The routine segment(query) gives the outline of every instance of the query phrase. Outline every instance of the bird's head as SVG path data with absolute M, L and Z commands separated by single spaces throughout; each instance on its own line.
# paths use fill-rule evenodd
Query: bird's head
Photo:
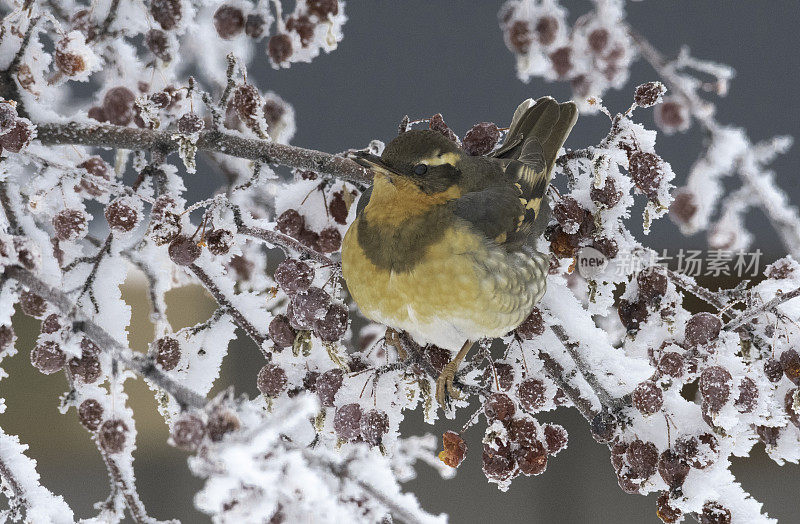
M 412 130 L 401 134 L 389 143 L 380 157 L 364 152 L 357 152 L 352 156 L 356 162 L 395 183 L 399 180 L 411 183 L 427 194 L 442 193 L 460 181 L 462 174 L 460 165 L 465 153 L 453 142 L 437 131 L 431 130 Z

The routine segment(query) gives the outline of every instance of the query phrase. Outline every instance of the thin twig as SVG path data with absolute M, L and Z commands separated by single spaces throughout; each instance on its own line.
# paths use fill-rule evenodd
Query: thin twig
M 770 312 L 778 307 L 781 304 L 790 300 L 800 295 L 800 287 L 785 293 L 780 292 L 770 300 L 758 307 L 749 309 L 734 319 L 727 323 L 724 327 L 725 330 L 734 330 L 744 325 L 749 323 L 754 319 L 764 313 Z

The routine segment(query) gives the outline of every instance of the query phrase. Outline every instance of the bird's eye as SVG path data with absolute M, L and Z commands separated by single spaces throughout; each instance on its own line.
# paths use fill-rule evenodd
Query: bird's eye
M 417 164 L 414 168 L 414 173 L 417 175 L 423 175 L 427 172 L 428 166 L 425 164 Z

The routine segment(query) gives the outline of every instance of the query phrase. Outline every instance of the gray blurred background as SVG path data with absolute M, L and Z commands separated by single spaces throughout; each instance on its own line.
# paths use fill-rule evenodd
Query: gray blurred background
M 289 70 L 273 71 L 264 60 L 249 70 L 261 89 L 275 91 L 295 106 L 298 131 L 292 143 L 331 152 L 364 146 L 372 139 L 391 140 L 403 114 L 421 118 L 440 111 L 449 125 L 461 136 L 474 122 L 493 121 L 503 125 L 521 99 L 549 94 L 561 100 L 572 96 L 568 85 L 535 80 L 525 85 L 516 78 L 513 56 L 506 50 L 496 21 L 500 2 L 441 2 L 403 1 L 348 2 L 344 39 L 338 50 L 309 64 L 295 64 Z M 628 4 L 628 21 L 669 57 L 687 44 L 698 57 L 718 60 L 737 69 L 729 94 L 717 103 L 719 121 L 745 127 L 754 142 L 779 134 L 799 136 L 797 79 L 800 9 L 795 1 L 765 2 L 683 0 L 634 2 Z M 586 424 L 574 410 L 563 410 L 540 417 L 564 425 L 570 433 L 570 446 L 551 461 L 545 474 L 533 478 L 519 477 L 505 495 L 487 483 L 480 470 L 481 423 L 465 434 L 471 451 L 454 480 L 443 481 L 429 468 L 420 465 L 418 479 L 407 485 L 431 512 L 449 512 L 453 522 L 656 522 L 654 497 L 626 495 L 617 487 L 606 448 L 591 440 Z M 17 315 L 20 355 L 3 363 L 11 376 L 0 381 L 0 396 L 8 397 L 8 410 L 0 418 L 3 429 L 29 443 L 46 486 L 63 495 L 82 518 L 92 515 L 91 503 L 106 498 L 108 487 L 104 467 L 88 435 L 77 422 L 74 410 L 63 416 L 56 411 L 57 399 L 66 386 L 60 376 L 46 377 L 34 371 L 26 359 L 39 323 Z M 135 463 L 140 493 L 150 513 L 159 518 L 180 518 L 185 522 L 207 522 L 207 518 L 193 510 L 192 496 L 202 484 L 188 472 L 185 454 L 165 445 L 167 433 L 156 412 L 152 394 L 140 383 L 128 382 L 139 433 Z M 765 511 L 782 522 L 798 522 L 800 477 L 797 465 L 776 466 L 757 445 L 751 459 L 734 461 L 733 470 L 746 489 L 765 505 Z M 262 360 L 253 346 L 241 341 L 232 347 L 220 382 L 256 395 L 253 377 Z M 195 288 L 170 292 L 168 313 L 175 329 L 206 319 L 212 311 L 212 302 Z M 688 134 L 659 138 L 657 151 L 672 164 L 680 183 L 700 150 L 701 134 L 693 129 Z M 152 336 L 144 290 L 129 284 L 123 293 L 135 312 L 130 338 L 135 349 L 143 350 Z M 634 86 L 656 78 L 645 62 L 633 65 L 629 89 L 607 93 L 603 100 L 612 113 L 629 107 Z M 704 247 L 704 237 L 684 238 L 666 218 L 656 223 L 649 243 L 654 247 Z M 609 128 L 605 116 L 581 118 L 566 146 L 581 147 L 597 143 Z M 796 147 L 773 164 L 782 186 L 800 203 L 800 187 L 797 183 L 798 152 Z M 771 260 L 783 254 L 777 238 L 758 213 L 748 219 L 748 226 L 758 232 L 756 244 Z M 404 430 L 407 435 L 461 428 L 466 411 L 457 420 L 426 427 L 418 413 L 409 414 Z M 208 195 L 223 179 L 212 173 L 187 179 L 191 200 Z M 589 1 L 564 2 L 574 17 L 590 9 Z M 653 128 L 651 111 L 639 110 L 636 118 Z

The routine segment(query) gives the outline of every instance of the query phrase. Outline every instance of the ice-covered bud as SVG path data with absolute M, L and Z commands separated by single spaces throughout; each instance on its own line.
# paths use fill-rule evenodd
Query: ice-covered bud
M 287 383 L 287 377 L 284 369 L 274 364 L 267 364 L 262 367 L 257 376 L 257 388 L 264 396 L 272 398 L 276 397 L 286 389 Z
M 78 406 L 78 415 L 80 423 L 89 431 L 94 431 L 98 429 L 103 419 L 104 410 L 98 401 L 94 399 L 86 399 Z
M 104 422 L 99 429 L 98 440 L 102 449 L 108 453 L 119 453 L 124 449 L 127 438 L 128 427 L 122 420 L 112 419 Z

